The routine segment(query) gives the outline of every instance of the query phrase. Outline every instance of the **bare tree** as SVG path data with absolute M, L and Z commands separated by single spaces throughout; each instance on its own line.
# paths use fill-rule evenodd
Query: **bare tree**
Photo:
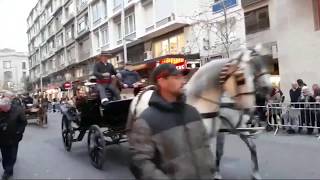
M 222 54 L 229 59 L 230 55 L 231 46 L 233 42 L 235 32 L 235 28 L 237 24 L 241 19 L 242 15 L 237 12 L 231 12 L 236 14 L 231 16 L 229 11 L 228 13 L 229 5 L 226 0 L 221 0 L 217 2 L 209 2 L 201 5 L 204 6 L 204 10 L 196 13 L 192 16 L 185 16 L 192 21 L 191 28 L 199 28 L 194 34 L 196 42 L 190 43 L 186 45 L 188 46 L 189 44 L 193 45 L 199 45 L 199 40 L 202 40 L 204 45 L 201 47 L 199 47 L 199 51 L 202 48 L 208 52 L 208 56 L 215 54 Z M 213 14 L 211 8 L 213 4 L 221 6 L 221 11 L 217 13 Z M 215 41 L 211 43 L 210 36 L 214 35 Z M 201 36 L 206 38 L 200 38 Z
M 24 79 L 23 83 L 24 81 L 24 90 L 27 92 L 31 92 L 33 89 L 32 83 L 30 79 L 30 77 L 26 77 L 22 79 Z

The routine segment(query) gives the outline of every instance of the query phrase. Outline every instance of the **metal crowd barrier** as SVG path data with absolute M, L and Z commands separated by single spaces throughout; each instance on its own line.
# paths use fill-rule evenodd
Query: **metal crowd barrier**
M 302 103 L 268 103 L 267 106 L 267 121 L 270 126 L 272 126 L 276 127 L 276 131 L 275 131 L 274 135 L 276 135 L 280 127 L 295 129 L 303 128 L 312 129 L 312 133 L 315 129 L 320 129 L 320 103 L 318 102 L 306 102 Z M 320 140 L 320 135 L 319 138 Z

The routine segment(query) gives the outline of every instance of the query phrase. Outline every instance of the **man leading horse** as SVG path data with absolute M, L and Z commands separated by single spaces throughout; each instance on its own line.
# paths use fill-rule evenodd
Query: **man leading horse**
M 255 94 L 258 92 L 264 94 L 268 94 L 271 87 L 270 78 L 270 74 L 267 68 L 268 58 L 262 51 L 258 49 L 246 50 L 240 53 L 237 57 L 230 59 L 224 59 L 217 61 L 212 61 L 206 64 L 197 71 L 191 78 L 186 87 L 186 93 L 187 103 L 195 107 L 202 115 L 204 124 L 208 134 L 212 140 L 210 144 L 213 153 L 216 145 L 215 141 L 220 129 L 230 128 L 232 131 L 236 132 L 238 128 L 244 127 L 247 123 L 249 119 L 247 118 L 227 119 L 222 117 L 220 113 L 220 108 L 228 107 L 245 113 L 246 118 L 254 111 L 255 99 Z M 153 95 L 153 90 L 142 92 L 132 101 L 128 118 L 128 122 L 135 121 L 148 106 L 148 102 Z M 222 98 L 225 94 L 235 102 L 231 104 L 226 104 L 222 102 Z M 258 171 L 257 161 L 254 161 L 254 169 L 253 179 L 260 179 L 256 175 Z M 128 129 L 130 129 L 130 123 L 128 123 Z M 213 170 L 218 170 L 214 166 Z

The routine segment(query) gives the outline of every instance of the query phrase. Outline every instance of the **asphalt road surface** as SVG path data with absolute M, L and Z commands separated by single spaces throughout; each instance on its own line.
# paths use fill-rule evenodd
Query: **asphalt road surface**
M 133 177 L 127 167 L 129 156 L 128 149 L 126 144 L 107 147 L 106 157 L 106 162 L 103 170 L 96 170 L 90 163 L 87 148 L 86 137 L 82 142 L 74 143 L 71 152 L 66 152 L 63 147 L 60 127 L 61 115 L 58 113 L 49 113 L 49 126 L 46 128 L 41 128 L 33 124 L 29 124 L 26 130 L 23 141 L 20 144 L 18 158 L 15 168 L 14 178 L 33 179 L 132 179 Z M 320 179 L 320 141 L 314 136 L 281 134 L 274 136 L 270 133 L 262 133 L 255 140 L 257 145 L 260 168 L 263 179 L 300 179 L 309 178 Z M 225 179 L 250 179 L 251 167 L 249 152 L 244 143 L 236 136 L 232 135 L 228 135 L 226 139 L 225 154 L 222 160 L 221 172 Z

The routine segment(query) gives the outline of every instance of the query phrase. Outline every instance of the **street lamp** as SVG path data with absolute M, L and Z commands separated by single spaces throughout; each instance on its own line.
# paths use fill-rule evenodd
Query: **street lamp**
M 42 73 L 42 63 L 40 59 L 40 90 L 41 94 L 43 90 L 43 86 Z
M 125 0 L 122 0 L 122 7 L 121 16 L 121 20 L 122 38 L 123 47 L 124 59 L 124 64 L 128 63 L 127 62 L 127 47 L 125 35 Z

